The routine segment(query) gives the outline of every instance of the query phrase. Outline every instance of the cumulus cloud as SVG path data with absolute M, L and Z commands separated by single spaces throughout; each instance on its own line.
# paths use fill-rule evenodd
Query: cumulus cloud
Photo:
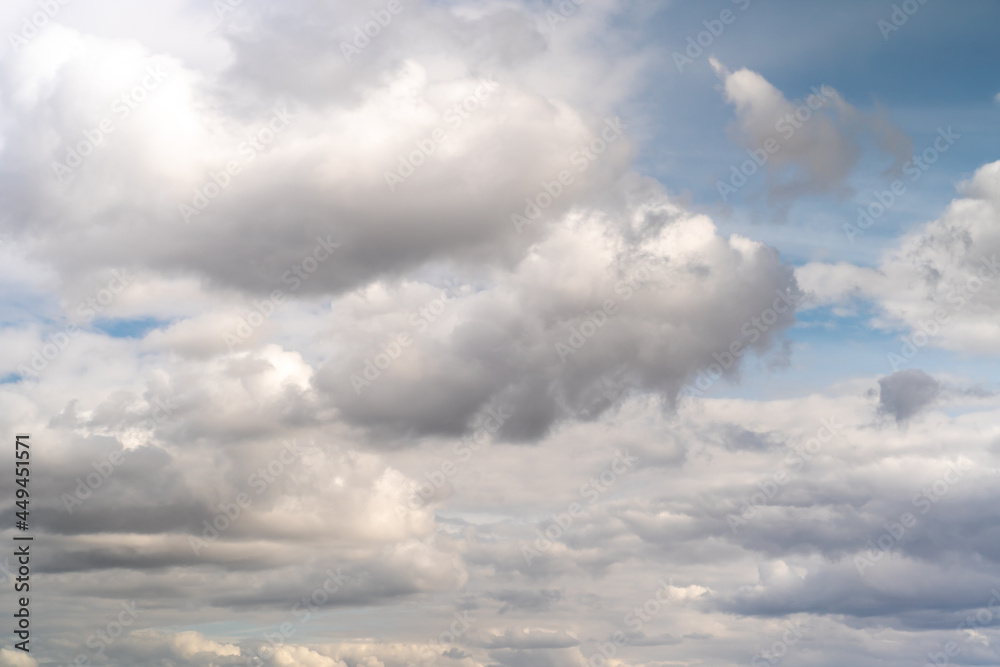
M 797 293 L 790 271 L 768 247 L 735 235 L 725 240 L 707 217 L 687 214 L 663 194 L 644 185 L 621 210 L 583 212 L 566 218 L 509 273 L 492 275 L 485 285 L 448 294 L 426 285 L 401 285 L 350 296 L 333 307 L 348 318 L 375 320 L 386 334 L 373 340 L 364 332 L 348 335 L 348 326 L 335 327 L 344 337 L 343 351 L 317 373 L 316 386 L 337 405 L 344 420 L 378 430 L 416 435 L 462 433 L 488 408 L 510 413 L 500 429 L 501 436 L 517 440 L 537 439 L 555 423 L 566 418 L 594 419 L 634 390 L 658 393 L 670 404 L 685 383 L 735 341 L 765 353 L 794 316 L 788 308 L 763 332 L 745 341 L 744 325 L 769 308 L 777 296 Z M 405 335 L 409 343 L 404 347 L 396 338 Z
M 38 663 L 33 657 L 25 653 L 4 648 L 0 650 L 0 663 L 6 667 L 37 667 Z
M 873 300 L 880 312 L 873 324 L 884 329 L 907 328 L 914 349 L 899 347 L 894 350 L 905 362 L 927 345 L 982 354 L 995 353 L 1000 347 L 1000 325 L 995 316 L 1000 304 L 1000 266 L 996 257 L 1000 249 L 1000 234 L 995 223 L 1000 205 L 1000 161 L 980 167 L 972 177 L 959 185 L 960 197 L 954 199 L 940 216 L 908 233 L 886 251 L 874 269 L 845 264 L 810 263 L 796 270 L 796 275 L 804 290 L 816 296 L 816 304 L 842 303 L 857 297 Z
M 301 286 L 301 293 L 336 292 L 436 260 L 501 263 L 520 256 L 537 233 L 518 234 L 509 217 L 540 191 L 542 182 L 571 167 L 571 155 L 601 132 L 605 120 L 591 112 L 539 96 L 524 82 L 501 75 L 488 93 L 486 70 L 436 71 L 412 59 L 389 65 L 349 103 L 293 98 L 286 92 L 254 95 L 235 110 L 231 101 L 215 93 L 221 82 L 174 59 L 148 52 L 135 43 L 101 40 L 58 25 L 31 42 L 0 74 L 9 85 L 5 109 L 23 131 L 6 138 L 5 157 L 21 164 L 32 185 L 9 192 L 8 226 L 33 239 L 32 253 L 56 262 L 65 274 L 79 277 L 101 266 L 143 266 L 167 273 L 194 274 L 211 283 L 265 294 L 290 284 L 281 277 L 310 254 L 318 238 L 341 244 L 343 250 Z M 565 211 L 589 191 L 603 187 L 625 171 L 631 151 L 623 138 L 567 186 L 548 213 Z M 72 157 L 83 149 L 104 117 L 115 126 L 91 155 Z M 130 109 L 117 100 L 145 82 L 152 86 L 151 69 L 162 79 Z M 98 186 L 113 174 L 120 185 L 112 192 Z M 402 173 L 406 180 L 397 184 L 386 176 Z

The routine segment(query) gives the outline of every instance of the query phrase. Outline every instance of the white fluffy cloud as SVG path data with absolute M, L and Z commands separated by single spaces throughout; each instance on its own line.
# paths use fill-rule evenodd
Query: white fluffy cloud
M 960 185 L 959 195 L 938 218 L 919 227 L 900 239 L 897 246 L 886 252 L 876 268 L 868 269 L 846 264 L 812 263 L 798 269 L 796 275 L 803 289 L 815 295 L 818 303 L 839 303 L 854 297 L 872 299 L 881 310 L 876 325 L 888 328 L 904 327 L 923 346 L 928 345 L 990 355 L 1000 350 L 1000 324 L 996 317 L 1000 302 L 1000 235 L 996 223 L 1000 210 L 1000 161 L 979 168 L 972 178 Z

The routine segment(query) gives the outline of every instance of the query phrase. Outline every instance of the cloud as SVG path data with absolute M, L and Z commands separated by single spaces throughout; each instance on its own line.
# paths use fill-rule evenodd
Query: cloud
M 164 633 L 148 630 L 137 630 L 109 646 L 109 655 L 129 660 L 133 664 L 155 664 L 167 661 L 182 661 L 186 664 L 204 666 L 215 664 L 237 664 L 242 652 L 238 646 L 214 641 L 195 631 L 190 631 L 175 633 Z
M 919 369 L 907 369 L 879 379 L 879 413 L 893 417 L 899 424 L 907 421 L 932 403 L 941 394 L 942 388 L 940 382 Z
M 499 432 L 504 439 L 534 441 L 565 419 L 595 419 L 634 391 L 654 392 L 670 405 L 687 380 L 736 343 L 764 354 L 794 318 L 790 309 L 748 339 L 744 325 L 770 308 L 777 294 L 796 293 L 790 270 L 768 247 L 738 236 L 720 237 L 710 219 L 685 212 L 658 188 L 633 178 L 621 190 L 623 202 L 612 210 L 590 209 L 563 218 L 511 272 L 484 276 L 480 287 L 461 290 L 451 296 L 426 284 L 385 285 L 341 300 L 333 308 L 347 320 L 370 319 L 394 334 L 376 338 L 339 326 L 342 354 L 329 360 L 315 377 L 319 393 L 338 406 L 341 418 L 390 437 L 402 435 L 462 434 L 490 408 L 510 413 Z M 373 367 L 378 356 L 392 353 L 399 358 L 382 368 Z M 390 349 L 404 333 L 411 342 L 403 349 Z M 730 360 L 727 375 L 737 377 L 738 369 Z
M 489 658 L 506 667 L 581 667 L 587 663 L 577 650 L 532 650 L 518 649 L 516 650 L 497 650 L 489 652 Z
M 899 171 L 912 154 L 913 142 L 893 126 L 884 113 L 867 114 L 858 110 L 843 99 L 837 91 L 825 85 L 813 88 L 813 92 L 803 100 L 789 100 L 759 73 L 744 68 L 731 72 L 713 57 L 710 62 L 723 85 L 725 99 L 736 108 L 734 139 L 742 146 L 763 156 L 758 162 L 766 159 L 768 200 L 773 203 L 786 203 L 795 198 L 811 194 L 830 194 L 843 198 L 853 193 L 848 181 L 862 157 L 864 145 L 873 140 L 882 152 L 894 160 L 886 172 Z M 728 181 L 731 175 L 727 174 L 720 180 Z
M 508 628 L 501 634 L 487 635 L 482 642 L 486 647 L 494 649 L 500 648 L 511 649 L 567 648 L 579 645 L 579 640 L 566 632 L 537 628 Z
M 497 613 L 502 615 L 510 611 L 529 611 L 533 612 L 548 611 L 553 604 L 559 602 L 562 598 L 561 591 L 554 589 L 545 589 L 538 591 L 505 590 L 490 594 L 490 597 L 504 603 Z
M 4 648 L 0 650 L 0 665 L 7 667 L 37 667 L 38 663 L 33 657 L 26 653 Z
M 913 351 L 896 346 L 893 352 L 911 359 L 920 348 L 928 345 L 978 354 L 991 354 L 1000 350 L 1000 325 L 995 316 L 1000 304 L 1000 266 L 996 257 L 1000 251 L 1000 236 L 995 223 L 1000 210 L 1000 161 L 981 166 L 970 179 L 959 185 L 960 197 L 953 200 L 941 215 L 906 234 L 885 252 L 875 268 L 856 267 L 849 264 L 810 263 L 796 270 L 796 275 L 804 290 L 816 296 L 816 303 L 842 303 L 854 298 L 870 299 L 878 306 L 879 314 L 872 322 L 878 329 L 891 330 L 901 326 L 908 330 Z
M 6 138 L 5 159 L 20 163 L 31 185 L 9 191 L 10 227 L 33 239 L 31 253 L 59 265 L 64 276 L 81 277 L 103 266 L 138 266 L 172 274 L 194 275 L 217 286 L 264 294 L 289 285 L 282 277 L 312 252 L 318 237 L 342 244 L 342 251 L 300 286 L 301 294 L 338 292 L 441 260 L 502 264 L 521 257 L 538 233 L 518 234 L 509 217 L 562 170 L 572 168 L 571 156 L 601 133 L 606 121 L 592 112 L 538 95 L 531 84 L 499 70 L 492 94 L 482 88 L 488 73 L 479 67 L 437 72 L 413 58 L 387 63 L 347 100 L 294 96 L 285 75 L 278 91 L 258 91 L 240 112 L 209 92 L 210 87 L 239 82 L 246 50 L 237 46 L 237 65 L 215 80 L 177 59 L 154 54 L 132 42 L 103 40 L 57 25 L 30 42 L 21 58 L 6 61 L 0 75 L 10 86 L 5 112 L 24 131 Z M 565 188 L 548 213 L 556 216 L 593 191 L 604 188 L 627 170 L 633 149 L 623 137 Z M 147 69 L 163 70 L 162 81 L 123 119 L 114 101 L 148 78 Z M 91 156 L 69 157 L 104 117 L 115 125 Z M 412 157 L 419 165 L 402 168 L 407 180 L 390 191 L 386 176 Z M 357 82 L 362 70 L 350 70 L 338 55 L 328 66 Z M 67 175 L 53 173 L 55 163 L 82 162 Z M 296 44 L 289 34 L 273 34 L 275 27 L 256 26 L 264 34 Z M 98 185 L 113 174 L 122 181 L 112 193 Z M 303 29 L 289 17 L 282 32 Z M 439 131 L 447 135 L 438 148 L 430 138 Z M 455 112 L 471 98 L 474 110 Z M 424 12 L 411 7 L 411 21 Z M 434 155 L 419 156 L 422 144 Z M 448 15 L 431 10 L 436 20 Z
M 642 632 L 632 634 L 628 634 L 627 644 L 634 646 L 672 646 L 680 644 L 683 640 L 668 633 L 663 633 L 656 636 L 648 636 Z

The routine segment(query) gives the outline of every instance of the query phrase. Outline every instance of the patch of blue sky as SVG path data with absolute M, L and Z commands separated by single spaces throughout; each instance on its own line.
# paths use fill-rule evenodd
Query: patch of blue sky
M 876 314 L 869 302 L 859 301 L 847 307 L 823 307 L 797 312 L 797 323 L 784 334 L 791 343 L 791 352 L 788 365 L 773 365 L 750 354 L 744 362 L 744 371 L 738 383 L 717 381 L 705 394 L 711 397 L 751 398 L 755 400 L 793 398 L 804 393 L 825 391 L 831 386 L 865 377 L 879 378 L 907 368 L 918 368 L 932 375 L 941 374 L 960 378 L 971 385 L 994 386 L 1000 374 L 1000 359 L 957 352 L 926 345 L 904 364 L 894 368 L 889 355 L 899 355 L 907 330 L 882 330 L 871 327 L 871 318 Z
M 28 325 L 33 324 L 52 325 L 62 314 L 58 299 L 55 294 L 27 290 L 20 286 L 0 285 L 0 328 L 22 328 Z
M 152 330 L 169 325 L 171 321 L 150 317 L 140 318 L 119 318 L 99 319 L 94 322 L 93 328 L 115 338 L 142 338 Z

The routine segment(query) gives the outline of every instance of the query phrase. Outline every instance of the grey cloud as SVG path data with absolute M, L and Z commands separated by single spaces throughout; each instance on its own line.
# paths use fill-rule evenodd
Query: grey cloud
M 515 649 L 519 650 L 536 649 L 554 649 L 574 647 L 579 645 L 579 640 L 563 631 L 559 630 L 549 630 L 526 628 L 511 628 L 506 629 L 502 635 L 496 635 L 488 636 L 483 639 L 483 645 L 492 649 Z
M 643 632 L 626 633 L 628 645 L 639 646 L 672 646 L 680 644 L 683 640 L 674 636 L 669 633 L 664 633 L 654 636 L 649 636 Z
M 343 346 L 344 355 L 329 361 L 317 372 L 316 388 L 336 405 L 341 417 L 387 438 L 439 434 L 456 435 L 473 429 L 489 408 L 510 414 L 498 432 L 501 438 L 516 441 L 536 441 L 558 422 L 568 419 L 594 420 L 635 392 L 656 393 L 670 406 L 685 383 L 735 343 L 765 353 L 795 317 L 788 307 L 766 330 L 747 339 L 746 326 L 778 300 L 776 294 L 797 293 L 791 271 L 766 245 L 733 245 L 714 234 L 691 246 L 679 241 L 688 229 L 702 229 L 706 221 L 674 214 L 671 225 L 646 227 L 636 241 L 628 242 L 617 233 L 599 231 L 590 224 L 560 225 L 510 274 L 500 278 L 486 289 L 451 298 L 439 320 L 429 324 L 418 309 L 443 293 L 431 290 L 429 297 L 397 297 L 396 313 L 384 317 L 398 334 L 408 334 L 413 341 L 384 372 L 374 368 L 372 360 L 396 339 L 388 337 Z M 641 195 L 613 215 L 628 220 L 636 208 L 674 213 L 678 208 L 661 193 L 649 192 L 639 183 Z M 730 361 L 726 376 L 737 378 L 740 364 Z M 612 303 L 610 316 L 600 312 L 606 302 Z M 418 377 L 410 368 L 424 369 Z
M 894 418 L 897 423 L 904 423 L 933 403 L 942 394 L 942 386 L 940 382 L 919 369 L 904 369 L 878 380 L 879 391 L 878 413 Z
M 875 566 L 907 571 L 909 577 L 882 578 L 877 582 L 862 578 L 849 560 L 820 566 L 803 578 L 782 572 L 764 580 L 757 591 L 743 591 L 733 596 L 714 601 L 719 608 L 732 613 L 772 616 L 782 616 L 795 613 L 842 614 L 862 618 L 897 615 L 912 609 L 947 611 L 978 608 L 984 605 L 984 592 L 996 584 L 994 580 L 966 574 L 948 573 L 939 566 L 902 562 L 880 564 Z M 875 577 L 874 568 L 870 576 Z
M 488 663 L 490 667 L 580 667 L 584 661 L 577 650 L 553 650 L 507 649 L 490 651 L 488 656 L 496 663 Z
M 817 86 L 802 100 L 790 101 L 760 74 L 745 68 L 732 72 L 713 59 L 712 64 L 722 82 L 726 100 L 735 106 L 737 118 L 735 135 L 738 142 L 747 150 L 763 150 L 766 141 L 778 147 L 767 149 L 768 161 L 762 169 L 767 169 L 768 201 L 785 205 L 791 200 L 809 194 L 832 194 L 842 198 L 853 192 L 847 181 L 862 157 L 864 143 L 873 140 L 893 161 L 886 173 L 899 173 L 913 153 L 913 141 L 893 125 L 883 110 L 870 115 L 859 111 L 828 86 Z M 720 175 L 720 181 L 729 182 L 731 173 Z
M 538 591 L 530 590 L 505 590 L 489 594 L 492 599 L 502 602 L 503 606 L 497 612 L 502 615 L 510 611 L 526 611 L 531 612 L 548 611 L 553 604 L 562 600 L 562 593 L 557 589 L 543 589 Z

